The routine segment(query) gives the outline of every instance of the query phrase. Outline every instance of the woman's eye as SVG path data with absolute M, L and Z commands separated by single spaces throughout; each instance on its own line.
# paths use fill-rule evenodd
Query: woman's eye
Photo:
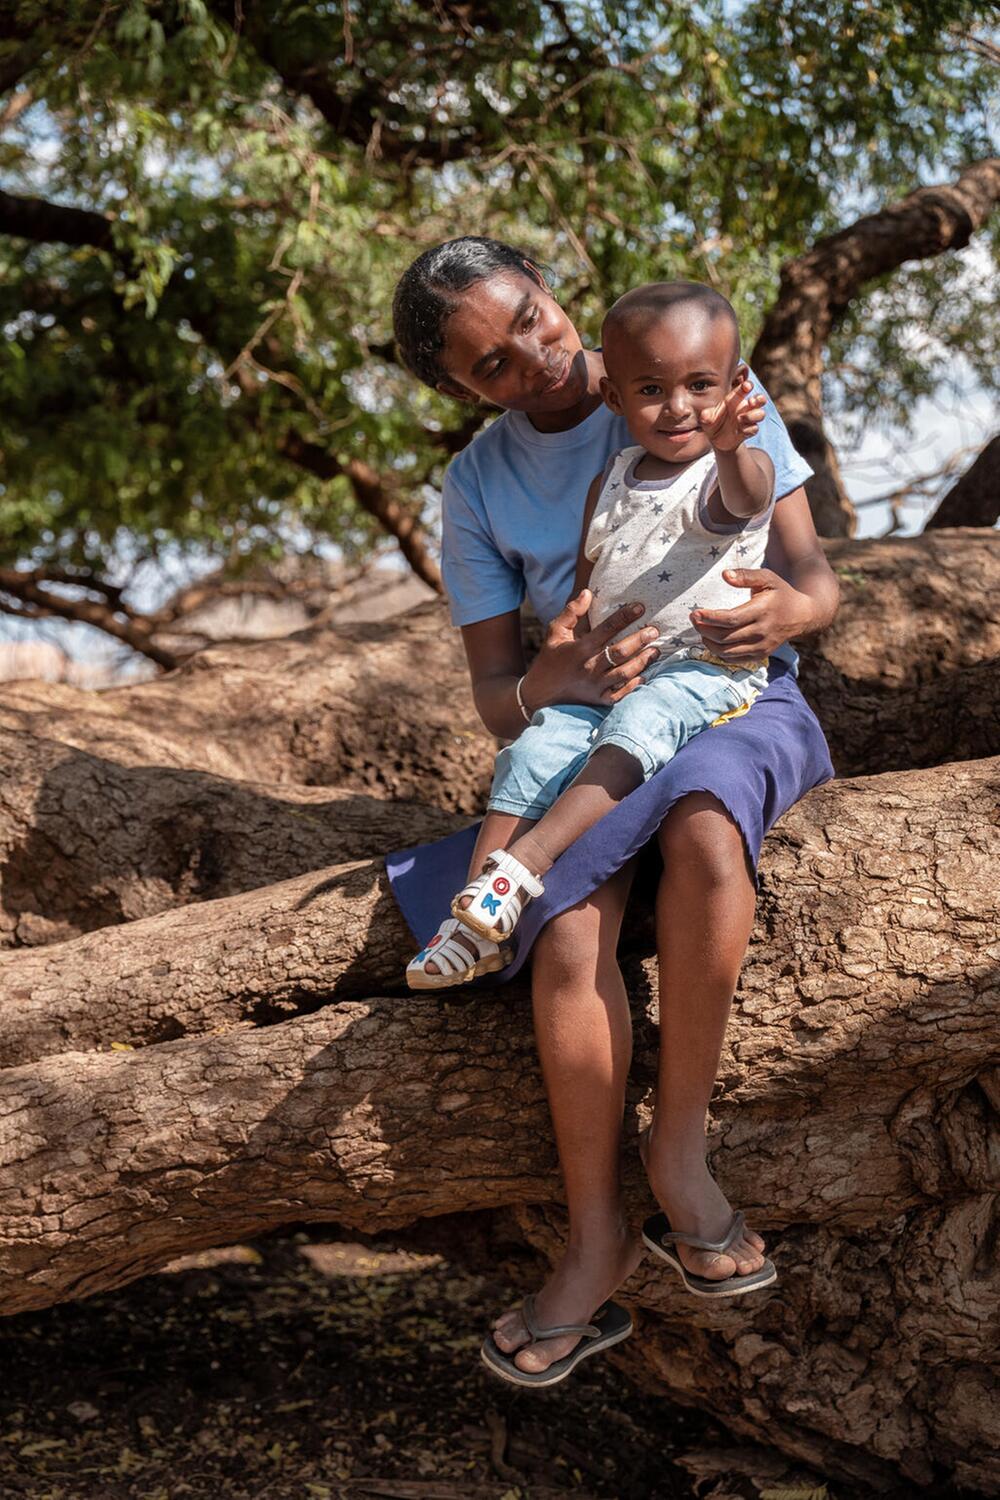
M 537 309 L 532 309 L 526 318 L 523 325 L 523 331 L 527 332 L 534 326 L 537 321 L 538 317 Z
M 484 378 L 491 381 L 496 375 L 498 375 L 503 366 L 503 360 L 487 371 Z

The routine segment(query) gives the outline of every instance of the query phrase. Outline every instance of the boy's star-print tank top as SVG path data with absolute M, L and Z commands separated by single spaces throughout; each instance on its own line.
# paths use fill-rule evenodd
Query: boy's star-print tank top
M 762 568 L 773 506 L 744 525 L 718 526 L 708 515 L 707 498 L 717 478 L 713 453 L 693 461 L 672 480 L 636 480 L 634 470 L 646 451 L 638 445 L 621 450 L 609 463 L 585 542 L 585 555 L 594 562 L 590 583 L 594 598 L 589 615 L 593 627 L 623 604 L 643 602 L 646 614 L 619 634 L 654 623 L 659 631 L 660 660 L 712 659 L 688 617 L 693 609 L 732 609 L 750 598 L 750 591 L 733 587 L 722 579 L 723 569 Z

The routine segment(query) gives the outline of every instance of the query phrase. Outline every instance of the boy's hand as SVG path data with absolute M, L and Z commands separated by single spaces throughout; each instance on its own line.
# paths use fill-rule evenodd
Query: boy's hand
M 745 380 L 730 391 L 723 401 L 702 411 L 700 421 L 700 428 L 717 451 L 733 451 L 748 439 L 756 435 L 761 421 L 761 410 L 767 402 L 763 394 L 753 394 L 753 387 L 750 381 Z

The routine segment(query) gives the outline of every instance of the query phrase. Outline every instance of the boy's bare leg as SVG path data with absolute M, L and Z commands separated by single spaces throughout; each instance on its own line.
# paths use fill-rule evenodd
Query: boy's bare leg
M 755 891 L 739 829 L 715 797 L 703 793 L 689 795 L 674 807 L 659 834 L 665 864 L 656 902 L 660 985 L 660 1055 L 656 1110 L 644 1151 L 651 1188 L 674 1227 L 713 1241 L 724 1237 L 732 1220 L 732 1208 L 707 1169 L 705 1122 L 733 995 L 754 919 Z M 714 1279 L 756 1270 L 762 1263 L 763 1240 L 750 1229 L 725 1256 L 680 1246 L 681 1261 L 694 1273 Z
M 621 920 L 634 868 L 633 861 L 584 903 L 561 914 L 545 927 L 533 947 L 533 996 L 535 1035 L 551 1112 L 569 1212 L 569 1236 L 565 1255 L 536 1296 L 538 1319 L 544 1325 L 585 1322 L 636 1268 L 642 1247 L 624 1222 L 619 1181 L 620 1147 L 626 1080 L 631 1054 L 631 1022 L 626 991 L 615 957 Z M 498 1346 L 508 1354 L 520 1348 L 514 1363 L 527 1371 L 539 1371 L 569 1352 L 580 1341 L 572 1335 L 522 1350 L 529 1338 L 518 1309 L 500 1316 L 493 1331 Z
M 641 784 L 643 777 L 639 762 L 625 750 L 615 745 L 601 746 L 588 760 L 576 778 L 542 817 L 505 848 L 533 874 L 542 878 L 558 857 L 577 839 Z

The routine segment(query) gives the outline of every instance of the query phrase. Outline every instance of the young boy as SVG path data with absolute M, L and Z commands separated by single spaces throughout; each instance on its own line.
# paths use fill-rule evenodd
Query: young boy
M 745 444 L 757 431 L 763 397 L 754 397 L 740 353 L 738 325 L 731 304 L 713 289 L 690 283 L 656 283 L 627 293 L 610 309 L 603 326 L 604 399 L 613 412 L 624 416 L 636 444 L 615 455 L 589 486 L 573 596 L 590 589 L 589 624 L 595 625 L 627 601 L 645 604 L 643 623 L 657 626 L 659 657 L 643 674 L 642 684 L 611 706 L 565 705 L 540 708 L 518 740 L 499 753 L 487 814 L 514 814 L 532 826 L 488 857 L 483 872 L 452 901 L 452 916 L 477 938 L 481 957 L 471 968 L 441 963 L 440 933 L 406 968 L 412 988 L 438 988 L 502 966 L 501 944 L 512 934 L 527 900 L 543 894 L 542 877 L 571 843 L 663 765 L 694 735 L 747 709 L 767 682 L 765 660 L 740 669 L 712 656 L 689 620 L 692 609 L 731 608 L 746 597 L 722 579 L 724 568 L 758 568 L 764 561 L 775 473 L 768 455 Z M 428 972 L 427 959 L 446 972 Z

